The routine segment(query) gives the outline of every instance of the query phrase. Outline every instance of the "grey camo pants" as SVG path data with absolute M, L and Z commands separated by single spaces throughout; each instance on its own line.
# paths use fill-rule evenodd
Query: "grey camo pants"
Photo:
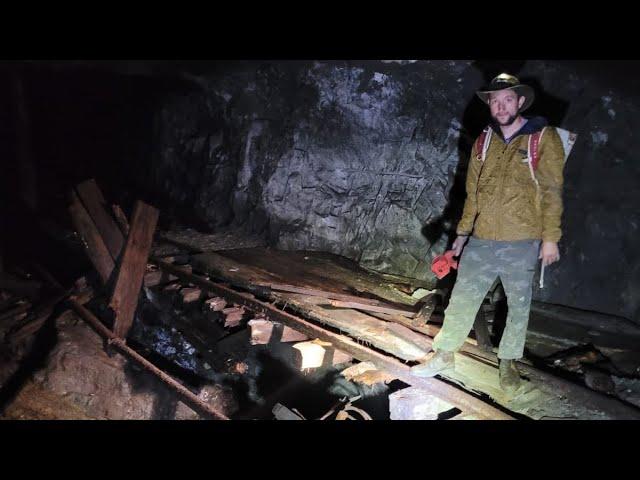
M 507 297 L 508 309 L 506 324 L 499 346 L 498 357 L 502 359 L 520 359 L 523 354 L 529 317 L 532 289 L 532 280 L 537 266 L 540 240 L 506 241 L 485 240 L 471 237 L 463 250 L 458 269 L 457 279 L 451 295 L 450 302 L 445 312 L 445 319 L 441 330 L 434 340 L 433 350 L 456 351 L 461 347 L 472 328 L 476 315 L 485 296 L 498 276 L 501 280 Z

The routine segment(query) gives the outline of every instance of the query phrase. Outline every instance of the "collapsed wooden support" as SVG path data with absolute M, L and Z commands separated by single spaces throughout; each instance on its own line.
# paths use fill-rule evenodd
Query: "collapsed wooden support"
M 126 237 L 129 232 L 129 224 L 126 216 L 119 205 L 114 204 L 112 207 L 114 216 L 122 233 Z
M 89 258 L 100 278 L 103 284 L 107 284 L 114 267 L 115 263 L 99 231 L 88 213 L 75 193 L 72 193 L 69 210 L 74 228 L 80 235 L 84 241 L 85 247 Z
M 125 340 L 117 337 L 106 327 L 88 310 L 76 301 L 71 299 L 70 304 L 75 312 L 86 322 L 96 330 L 96 332 L 108 341 L 108 343 L 126 356 L 139 364 L 148 371 L 157 376 L 160 380 L 171 388 L 181 397 L 182 401 L 199 413 L 208 418 L 219 420 L 230 420 L 227 416 L 202 400 L 196 395 L 181 384 L 126 345 Z
M 122 255 L 120 256 L 114 290 L 109 305 L 115 312 L 114 334 L 121 338 L 125 338 L 133 322 L 136 309 L 153 237 L 159 214 L 158 210 L 138 200 L 134 206 L 129 233 Z
M 76 186 L 76 190 L 79 198 L 82 202 L 95 225 L 107 248 L 113 260 L 116 261 L 120 255 L 124 242 L 124 237 L 120 228 L 112 217 L 108 212 L 108 207 L 103 195 L 94 179 L 90 179 L 81 183 Z
M 489 419 L 514 419 L 510 415 L 461 390 L 434 378 L 420 378 L 410 375 L 410 367 L 391 357 L 380 353 L 359 344 L 350 338 L 334 333 L 300 318 L 283 311 L 267 303 L 256 299 L 253 295 L 236 291 L 192 274 L 186 274 L 172 265 L 155 258 L 151 258 L 159 267 L 183 280 L 194 284 L 205 290 L 224 297 L 229 301 L 245 306 L 256 313 L 262 313 L 267 319 L 283 324 L 301 332 L 311 338 L 316 338 L 331 343 L 334 347 L 347 353 L 361 361 L 369 361 L 378 368 L 387 372 L 405 383 L 422 388 L 428 393 L 435 395 L 462 410 L 472 412 L 481 417 Z

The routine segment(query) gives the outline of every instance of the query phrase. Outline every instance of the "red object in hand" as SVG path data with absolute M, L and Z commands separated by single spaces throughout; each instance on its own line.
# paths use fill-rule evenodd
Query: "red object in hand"
M 450 272 L 451 268 L 457 269 L 458 265 L 458 261 L 454 260 L 453 258 L 455 254 L 455 250 L 450 250 L 441 255 L 435 257 L 432 262 L 431 269 L 436 275 L 438 279 L 442 279 Z

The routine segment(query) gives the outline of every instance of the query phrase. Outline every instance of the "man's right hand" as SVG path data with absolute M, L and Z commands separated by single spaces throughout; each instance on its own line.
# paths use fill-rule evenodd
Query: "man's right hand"
M 458 235 L 453 244 L 452 249 L 455 253 L 456 254 L 454 256 L 458 257 L 461 255 L 463 248 L 467 241 L 469 237 L 468 235 Z

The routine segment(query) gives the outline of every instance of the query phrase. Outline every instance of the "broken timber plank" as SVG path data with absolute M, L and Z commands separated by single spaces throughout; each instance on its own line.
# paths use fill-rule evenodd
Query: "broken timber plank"
M 604 418 L 619 419 L 640 419 L 640 412 L 635 408 L 630 407 L 617 400 L 589 390 L 579 385 L 573 384 L 555 376 L 538 370 L 525 363 L 519 363 L 519 369 L 532 379 L 536 377 L 535 388 L 540 390 L 535 393 L 533 401 L 542 409 L 547 401 L 556 403 L 562 400 L 562 396 L 573 400 L 571 408 L 580 409 L 583 402 L 589 402 L 589 409 L 584 409 L 583 418 L 603 418 L 603 411 L 608 413 L 604 414 Z M 335 343 L 341 340 L 356 343 L 345 336 L 333 333 L 306 321 L 305 328 L 297 328 L 304 320 L 282 311 L 271 305 L 256 299 L 251 295 L 238 292 L 224 286 L 210 282 L 194 275 L 181 275 L 169 264 L 158 264 L 161 268 L 218 295 L 222 295 L 230 301 L 245 305 L 255 312 L 265 312 L 269 320 L 275 320 L 298 330 L 312 338 L 316 337 L 331 342 L 338 348 L 363 361 L 369 360 Z M 456 355 L 456 373 L 442 376 L 473 391 L 480 385 L 479 392 L 486 393 L 481 389 L 487 387 L 473 378 L 478 372 L 482 372 L 482 377 L 489 380 L 490 392 L 497 396 L 496 401 L 505 402 L 504 406 L 513 410 L 526 412 L 531 405 L 523 404 L 521 399 L 514 403 L 504 397 L 504 393 L 499 390 L 497 384 L 497 359 L 495 354 L 483 351 L 473 344 L 464 344 L 461 354 Z M 416 378 L 407 373 L 401 380 L 406 383 L 417 386 L 427 379 Z M 375 365 L 393 375 L 392 365 L 385 363 L 377 356 L 379 364 Z M 289 296 L 286 301 L 293 309 L 295 301 Z M 454 401 L 440 397 L 460 408 Z M 375 351 L 367 349 L 365 356 Z M 432 341 L 424 336 L 425 344 Z M 380 354 L 385 360 L 391 357 Z M 289 323 L 280 319 L 289 318 Z M 532 395 L 526 393 L 524 397 Z M 315 316 L 313 320 L 319 321 Z
M 379 312 L 367 312 L 367 314 L 385 321 L 397 323 L 417 332 L 433 337 L 438 333 L 440 329 L 438 326 L 430 324 L 426 324 L 422 321 L 416 318 L 409 318 L 403 315 L 391 314 L 387 314 Z
M 362 303 L 341 301 L 337 300 L 329 299 L 328 302 L 331 305 L 340 308 L 346 308 L 369 311 L 383 313 L 393 314 L 397 314 L 409 317 L 414 317 L 417 313 L 414 311 L 404 309 L 392 308 L 383 306 L 373 305 Z
M 81 183 L 76 186 L 76 190 L 80 199 L 84 205 L 91 218 L 95 224 L 97 229 L 104 241 L 111 256 L 114 261 L 118 259 L 124 243 L 124 236 L 115 221 L 107 211 L 107 205 L 103 195 L 94 179 L 90 179 Z
M 301 332 L 311 338 L 317 338 L 329 342 L 337 348 L 362 361 L 368 361 L 372 363 L 378 368 L 385 371 L 409 385 L 417 386 L 426 390 L 462 410 L 474 412 L 483 418 L 494 419 L 513 419 L 513 417 L 469 394 L 464 391 L 433 378 L 418 378 L 410 375 L 410 367 L 393 358 L 366 347 L 347 337 L 332 332 L 286 312 L 282 311 L 268 303 L 256 299 L 250 294 L 236 291 L 194 275 L 185 274 L 171 264 L 153 259 L 162 269 L 217 295 L 223 296 L 232 302 L 244 305 L 255 312 L 261 312 L 271 320 L 284 324 Z
M 90 260 L 97 272 L 103 284 L 107 284 L 114 267 L 114 261 L 101 235 L 96 226 L 84 207 L 79 200 L 76 194 L 72 191 L 71 198 L 71 203 L 69 209 L 74 227 L 83 239 Z
M 357 302 L 361 304 L 369 305 L 384 306 L 384 303 L 380 301 L 352 295 L 343 294 L 310 288 L 296 286 L 283 284 L 273 284 L 258 285 L 266 288 L 270 288 L 272 290 L 304 294 L 314 296 L 319 296 L 324 298 L 340 300 L 347 302 Z
M 251 332 L 251 345 L 262 345 L 277 342 L 298 342 L 308 340 L 307 336 L 291 328 L 278 323 L 272 322 L 264 318 L 254 318 L 248 322 Z
M 123 235 L 125 238 L 129 232 L 129 224 L 126 216 L 119 205 L 113 203 L 112 207 L 114 216 Z
M 297 294 L 287 294 L 286 298 L 280 297 L 279 304 L 285 303 L 298 313 L 348 334 L 404 360 L 414 361 L 421 360 L 431 351 L 431 342 L 423 336 L 401 325 L 391 322 L 386 322 L 357 311 L 349 309 L 335 309 L 325 308 L 326 300 L 319 297 L 313 297 Z
M 544 389 L 549 385 L 560 384 L 565 391 L 577 391 L 575 398 L 588 396 L 592 393 L 579 386 L 571 384 L 547 374 L 548 380 L 536 383 L 535 387 L 546 391 L 544 396 L 538 391 L 523 396 L 528 398 L 528 402 L 514 404 L 511 398 L 506 397 L 497 384 L 497 360 L 492 352 L 484 352 L 474 344 L 466 344 L 463 348 L 462 358 L 458 363 L 459 367 L 457 372 L 445 377 L 472 391 L 486 393 L 503 405 L 514 410 L 527 413 L 531 407 L 539 406 L 538 410 L 545 409 L 545 402 L 550 406 L 558 406 L 561 400 L 561 395 L 556 394 L 549 388 Z M 383 350 L 406 359 L 398 354 L 398 345 L 391 345 L 372 342 L 372 337 L 379 341 L 384 338 L 398 340 L 397 335 L 390 335 L 379 328 L 367 329 L 365 325 L 355 325 L 342 315 L 337 311 L 327 314 L 321 310 L 300 306 L 303 300 L 310 302 L 309 298 L 296 299 L 291 295 L 280 295 L 280 305 L 284 304 L 308 317 L 347 332 L 360 340 L 364 340 Z M 243 264 L 239 258 L 235 260 L 217 256 L 202 255 L 201 267 L 211 267 L 218 277 L 233 284 L 249 290 L 259 292 L 254 283 L 274 274 L 251 265 Z M 598 418 L 598 405 L 608 405 L 614 413 L 612 418 L 636 418 L 638 412 L 623 405 L 618 401 L 601 396 L 592 402 L 594 408 L 584 412 L 585 418 Z M 413 330 L 419 330 L 413 325 L 406 325 Z M 579 409 L 580 405 L 577 401 L 573 406 Z M 201 258 L 193 258 L 197 263 Z M 534 369 L 524 364 L 525 368 Z M 372 313 L 376 316 L 384 315 Z M 544 376 L 543 372 L 536 372 Z M 463 357 L 470 354 L 469 358 Z
M 394 305 L 402 305 L 412 309 L 417 300 L 380 281 L 380 276 L 363 270 L 355 262 L 347 261 L 345 266 L 344 258 L 320 252 L 300 252 L 282 251 L 275 249 L 253 248 L 251 249 L 237 249 L 220 252 L 225 259 L 207 254 L 193 256 L 194 267 L 198 265 L 210 271 L 229 262 L 234 262 L 237 267 L 246 267 L 246 271 L 256 271 L 256 268 L 269 272 L 271 279 L 264 282 L 294 285 L 304 284 L 305 287 L 322 290 L 329 290 L 344 294 L 346 288 L 355 295 L 367 297 L 372 295 L 377 299 L 381 299 Z
M 125 338 L 133 322 L 136 309 L 153 237 L 159 214 L 158 210 L 138 200 L 134 207 L 129 234 L 123 253 L 120 258 L 118 271 L 114 289 L 109 305 L 115 312 L 114 334 L 121 338 Z

